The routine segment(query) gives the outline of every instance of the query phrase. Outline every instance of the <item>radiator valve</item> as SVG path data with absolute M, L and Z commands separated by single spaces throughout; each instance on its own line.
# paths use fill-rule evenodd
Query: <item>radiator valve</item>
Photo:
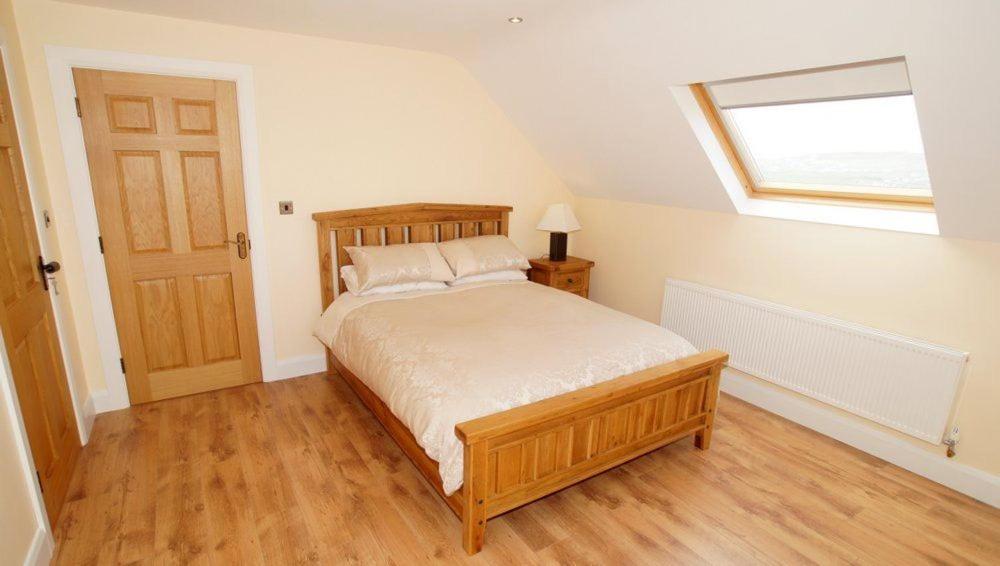
M 956 453 L 956 448 L 959 442 L 959 428 L 956 424 L 947 436 L 943 441 L 943 443 L 947 448 L 946 455 L 950 458 L 954 457 Z

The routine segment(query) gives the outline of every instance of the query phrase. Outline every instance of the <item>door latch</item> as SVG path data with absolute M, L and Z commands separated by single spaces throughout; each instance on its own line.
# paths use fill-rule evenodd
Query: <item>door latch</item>
M 49 287 L 49 280 L 55 281 L 54 277 L 52 278 L 48 277 L 48 276 L 57 272 L 62 268 L 59 263 L 55 261 L 45 263 L 43 258 L 39 255 L 37 267 L 41 277 L 44 291 L 48 291 Z
M 248 254 L 249 242 L 244 232 L 238 232 L 236 236 L 236 240 L 225 240 L 226 243 L 235 244 L 237 248 L 238 255 L 240 259 L 246 259 Z

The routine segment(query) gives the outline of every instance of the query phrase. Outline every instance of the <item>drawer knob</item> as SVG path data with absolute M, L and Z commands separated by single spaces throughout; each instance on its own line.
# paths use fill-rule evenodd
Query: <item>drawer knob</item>
M 567 281 L 569 283 L 574 283 L 574 279 L 572 278 L 568 278 Z

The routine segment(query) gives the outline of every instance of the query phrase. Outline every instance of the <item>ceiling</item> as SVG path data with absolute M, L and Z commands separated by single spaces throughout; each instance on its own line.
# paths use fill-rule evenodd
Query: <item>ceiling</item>
M 993 0 L 840 0 L 836 2 L 789 0 L 715 0 L 709 3 L 686 0 L 367 0 L 363 2 L 338 0 L 76 0 L 89 5 L 437 52 L 455 57 L 468 67 L 576 194 L 730 212 L 735 209 L 669 90 L 670 86 L 905 55 L 917 104 L 941 231 L 945 236 L 1000 241 L 1000 104 L 997 97 L 1000 92 L 1000 2 Z M 507 23 L 508 16 L 523 16 L 522 24 Z
M 63 0 L 73 3 L 270 30 L 445 53 L 452 55 L 467 51 L 491 36 L 513 33 L 513 25 L 507 22 L 508 17 L 521 16 L 529 21 L 550 20 L 563 10 L 589 4 L 601 4 L 598 0 L 261 0 Z

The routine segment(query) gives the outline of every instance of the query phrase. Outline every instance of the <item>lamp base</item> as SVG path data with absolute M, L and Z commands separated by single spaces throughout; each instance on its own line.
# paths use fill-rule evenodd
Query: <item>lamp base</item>
M 549 259 L 552 261 L 565 261 L 567 257 L 566 253 L 567 247 L 567 233 L 563 232 L 550 232 L 550 246 Z

